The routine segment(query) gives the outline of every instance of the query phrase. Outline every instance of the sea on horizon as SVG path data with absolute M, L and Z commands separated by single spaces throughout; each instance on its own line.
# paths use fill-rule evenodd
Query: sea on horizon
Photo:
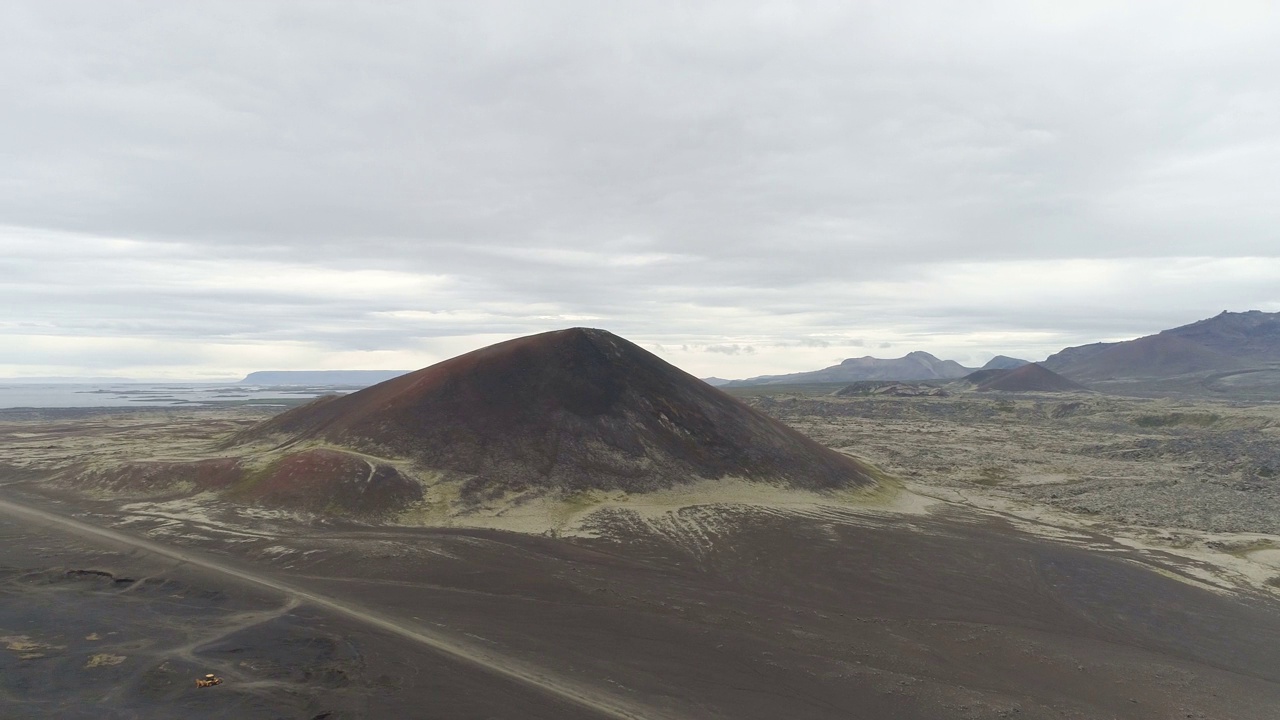
M 233 404 L 265 406 L 283 406 L 327 394 L 350 392 L 357 388 L 325 386 L 260 386 L 232 383 L 34 383 L 30 382 L 12 383 L 0 382 L 0 409 L 34 408 L 39 409 L 57 408 L 160 407 L 208 407 Z

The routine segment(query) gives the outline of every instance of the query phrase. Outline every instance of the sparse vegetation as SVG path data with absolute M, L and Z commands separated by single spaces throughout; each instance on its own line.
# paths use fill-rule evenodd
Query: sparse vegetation
M 1229 543 L 1219 544 L 1218 549 L 1223 551 L 1236 557 L 1245 558 L 1250 554 L 1258 551 L 1276 549 L 1278 546 L 1274 541 L 1267 539 L 1260 540 L 1234 543 Z
M 1145 414 L 1136 416 L 1133 421 L 1135 425 L 1145 428 L 1158 428 L 1183 426 L 1200 427 L 1207 427 L 1216 423 L 1222 418 L 1218 415 L 1213 413 L 1195 412 L 1171 412 L 1160 414 Z
M 1136 525 L 1215 532 L 1280 533 L 1280 447 L 1273 428 L 1280 420 L 1280 405 L 1214 401 L 1184 402 L 1175 407 L 1164 401 L 1096 395 L 1064 397 L 1051 403 L 1032 398 L 1000 399 L 1014 407 L 1013 412 L 998 410 L 992 398 L 958 393 L 950 398 L 833 397 L 789 391 L 770 397 L 749 398 L 754 405 L 830 446 L 855 449 L 860 455 L 909 482 L 951 488 L 989 487 L 994 492 L 1032 502 L 1043 502 L 1069 512 Z M 1142 417 L 1156 418 L 1144 428 L 1134 421 Z
M 1009 482 L 1012 478 L 1011 472 L 1003 468 L 995 466 L 987 466 L 979 469 L 977 477 L 972 481 L 976 484 L 987 486 L 997 486 Z

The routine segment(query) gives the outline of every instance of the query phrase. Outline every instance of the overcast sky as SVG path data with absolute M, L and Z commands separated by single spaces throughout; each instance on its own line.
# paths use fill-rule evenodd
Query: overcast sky
M 413 369 L 504 338 L 575 325 L 602 327 L 630 338 L 695 374 L 737 377 L 820 368 L 852 356 L 898 357 L 916 348 L 975 365 L 998 353 L 1039 359 L 1067 345 L 1142 335 L 1230 310 L 1280 311 L 1280 11 L 1266 3 L 864 2 L 294 2 L 41 2 L 0 3 L 0 376 L 65 375 L 213 378 L 262 369 L 361 368 Z

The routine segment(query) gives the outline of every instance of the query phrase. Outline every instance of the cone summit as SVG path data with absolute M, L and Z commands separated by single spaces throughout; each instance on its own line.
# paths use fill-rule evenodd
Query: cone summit
M 812 489 L 825 489 L 874 484 L 867 466 L 825 447 L 622 338 L 600 329 L 574 328 L 523 337 L 480 349 L 345 396 L 324 398 L 285 413 L 250 430 L 244 440 L 284 435 L 292 441 L 319 440 L 365 451 L 411 457 L 427 468 L 473 476 L 470 485 L 494 493 L 531 488 L 653 490 L 705 478 L 739 477 Z

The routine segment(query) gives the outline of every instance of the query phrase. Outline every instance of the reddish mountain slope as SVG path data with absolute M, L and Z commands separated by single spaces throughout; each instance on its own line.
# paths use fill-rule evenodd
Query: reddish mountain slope
M 389 465 L 369 462 L 363 458 L 343 452 L 323 449 L 311 449 L 287 455 L 277 460 L 264 470 L 251 474 L 228 491 L 227 497 L 239 501 L 312 512 L 362 516 L 381 516 L 398 509 L 423 496 L 421 486 Z
M 278 456 L 263 469 L 249 470 L 241 458 L 223 458 L 195 461 L 140 461 L 96 468 L 73 467 L 59 480 L 77 489 L 93 489 L 126 496 L 152 497 L 181 496 L 212 491 L 229 500 L 272 507 L 336 515 L 370 518 L 386 516 L 421 498 L 423 494 L 421 485 L 387 464 L 372 462 L 354 454 L 326 449 L 310 449 Z
M 484 348 L 346 396 L 326 398 L 292 410 L 242 434 L 240 441 L 277 437 L 324 440 L 377 453 L 411 457 L 432 468 L 475 476 L 469 488 L 480 493 L 536 487 L 649 490 L 703 478 L 740 476 L 810 488 L 830 488 L 873 484 L 870 472 L 858 462 L 817 443 L 627 341 L 602 330 L 577 328 L 525 337 Z

